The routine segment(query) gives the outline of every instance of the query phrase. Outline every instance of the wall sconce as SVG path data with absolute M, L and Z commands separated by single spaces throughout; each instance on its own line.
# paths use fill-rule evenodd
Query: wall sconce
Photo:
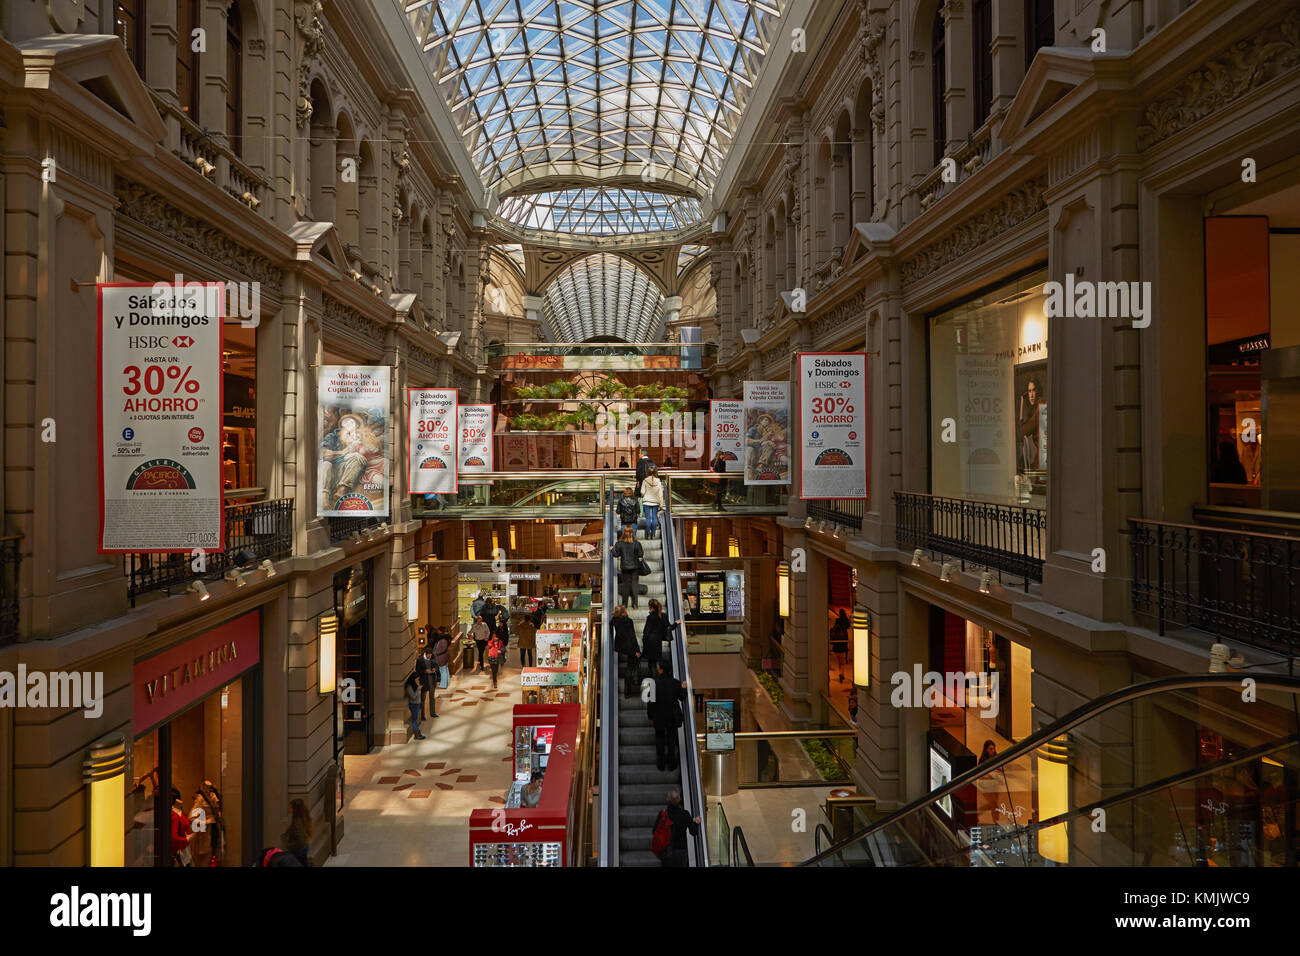
M 778 562 L 778 611 L 780 617 L 787 619 L 790 615 L 790 576 L 791 568 L 788 561 L 782 560 Z
M 82 766 L 82 778 L 87 786 L 88 815 L 88 865 L 92 867 L 124 867 L 124 837 L 123 828 L 125 801 L 125 772 L 130 751 L 125 736 L 119 733 L 100 739 L 87 749 Z
M 949 561 L 944 561 L 941 567 L 940 580 L 944 582 L 950 582 L 953 571 L 953 564 Z
M 476 560 L 476 539 L 471 537 L 466 541 L 468 560 L 472 561 Z
M 729 557 L 734 558 L 738 558 L 740 555 L 738 540 L 735 536 L 729 537 L 728 548 Z
M 324 695 L 334 693 L 337 688 L 336 659 L 336 644 L 338 625 L 338 619 L 335 613 L 331 612 L 318 618 L 318 652 L 319 694 Z
M 1045 820 L 1067 812 L 1069 808 L 1069 749 L 1068 738 L 1064 733 L 1041 747 L 1037 756 L 1038 799 L 1040 819 Z M 1043 857 L 1060 864 L 1068 863 L 1069 840 L 1066 823 L 1061 823 L 1040 830 L 1038 837 L 1038 850 Z
M 187 587 L 187 592 L 197 594 L 201 602 L 209 600 L 211 595 L 202 580 L 196 580 Z
M 991 590 L 992 574 L 987 570 L 982 573 L 979 588 L 980 593 L 985 594 L 990 594 Z
M 711 526 L 706 528 L 706 556 L 712 556 L 712 545 L 713 535 Z
M 922 567 L 923 555 L 922 549 L 918 548 L 914 550 L 911 563 L 911 567 L 918 568 Z
M 870 663 L 870 640 L 871 618 L 870 611 L 859 603 L 854 608 L 852 619 L 854 650 L 854 685 L 862 687 L 869 687 Z
M 814 522 L 811 516 L 806 516 L 805 520 L 804 525 L 805 530 L 813 530 Z
M 513 523 L 509 525 L 509 538 L 510 548 L 512 552 L 517 550 L 516 533 L 515 525 Z
M 492 552 L 495 560 L 496 555 L 499 550 L 499 540 L 498 533 L 494 527 L 491 533 Z
M 691 547 L 695 548 L 697 544 L 698 528 L 698 522 L 693 522 L 691 526 Z
M 419 619 L 419 586 L 421 571 L 419 564 L 412 563 L 408 568 L 407 621 L 413 622 Z
M 259 566 L 261 570 L 265 572 L 266 576 L 269 578 L 276 576 L 277 572 L 272 561 L 268 558 L 262 561 Z

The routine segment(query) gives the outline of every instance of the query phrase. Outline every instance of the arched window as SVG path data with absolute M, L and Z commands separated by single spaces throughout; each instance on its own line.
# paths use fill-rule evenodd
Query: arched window
M 1025 22 L 1027 34 L 1025 67 L 1027 71 L 1037 52 L 1040 48 L 1054 45 L 1055 38 L 1054 5 L 1053 0 L 1025 0 Z
M 123 43 L 130 59 L 142 79 L 146 77 L 145 62 L 145 46 L 147 14 L 146 0 L 115 0 L 113 5 L 115 33 Z
M 947 137 L 945 93 L 946 89 L 945 26 L 941 13 L 936 13 L 933 24 L 931 42 L 932 94 L 932 127 L 934 136 L 933 147 L 934 164 L 938 166 L 944 155 Z
M 991 110 L 993 95 L 992 28 L 992 0 L 974 0 L 972 5 L 973 19 L 972 25 L 973 57 L 974 126 L 977 130 L 987 119 Z
M 194 51 L 194 32 L 201 24 L 200 0 L 179 0 L 177 22 L 177 44 L 176 89 L 180 107 L 195 123 L 199 122 L 200 64 L 200 54 Z
M 238 156 L 242 156 L 243 76 L 243 36 L 242 17 L 237 3 L 232 3 L 227 14 L 226 45 L 226 134 L 232 151 Z

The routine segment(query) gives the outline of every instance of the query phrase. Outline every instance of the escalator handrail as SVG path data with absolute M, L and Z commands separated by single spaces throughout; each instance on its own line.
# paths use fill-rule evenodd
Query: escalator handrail
M 815 854 L 820 854 L 822 851 L 821 847 L 822 843 L 822 834 L 824 833 L 828 843 L 833 843 L 833 837 L 828 827 L 823 822 L 816 825 L 814 834 L 815 848 Z
M 732 828 L 732 866 L 737 867 L 741 865 L 739 851 L 743 850 L 746 866 L 751 867 L 755 865 L 741 827 L 737 826 Z
M 660 531 L 665 579 L 665 598 L 668 604 L 665 610 L 669 620 L 677 622 L 672 630 L 673 660 L 681 672 L 679 676 L 687 682 L 684 706 L 683 742 L 679 750 L 683 775 L 683 802 L 689 800 L 696 813 L 703 815 L 705 806 L 698 747 L 696 743 L 696 724 L 694 712 L 694 699 L 687 653 L 680 575 L 677 560 L 675 535 L 667 500 L 661 510 Z M 709 866 L 706 828 L 701 826 L 693 838 L 695 865 L 705 867 Z
M 603 542 L 602 623 L 602 675 L 599 683 L 600 705 L 600 839 L 599 866 L 618 866 L 618 842 L 614 826 L 617 813 L 618 756 L 616 719 L 618 694 L 616 690 L 618 658 L 613 648 L 612 621 L 617 577 L 613 567 L 614 557 L 610 552 L 614 523 L 614 503 L 612 495 L 607 503 Z M 602 480 L 602 494 L 608 492 Z
M 1178 675 L 1127 686 L 1088 702 L 994 757 L 959 775 L 942 787 L 929 792 L 883 818 L 859 830 L 798 865 L 812 866 L 915 813 L 923 811 L 938 801 L 1040 748 L 1046 743 L 1113 707 L 1168 691 L 1217 687 L 1241 687 L 1241 673 L 1212 674 Z M 1300 678 L 1271 674 L 1251 674 L 1257 689 L 1272 689 L 1300 694 Z

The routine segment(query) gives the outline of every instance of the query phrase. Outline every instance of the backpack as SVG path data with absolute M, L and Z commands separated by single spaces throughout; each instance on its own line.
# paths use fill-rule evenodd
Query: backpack
M 671 840 L 671 822 L 666 809 L 660 812 L 653 831 L 651 843 L 651 850 L 657 858 L 662 860 L 669 848 Z

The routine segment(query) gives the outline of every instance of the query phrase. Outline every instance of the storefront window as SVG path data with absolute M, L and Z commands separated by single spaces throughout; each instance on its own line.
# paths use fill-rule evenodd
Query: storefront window
M 1048 470 L 1048 324 L 1044 313 L 1046 271 L 1000 287 L 930 319 L 930 403 L 933 423 L 931 431 L 931 491 L 937 495 L 1045 507 Z
M 256 487 L 255 429 L 256 423 L 256 350 L 253 330 L 246 330 L 235 324 L 227 324 L 224 329 L 223 370 L 223 486 L 226 491 Z
M 1218 216 L 1205 220 L 1207 387 L 1208 416 L 1207 433 L 1208 504 L 1300 512 L 1300 445 L 1292 437 L 1300 406 L 1300 307 L 1296 306 L 1300 265 L 1300 230 L 1274 226 L 1269 216 Z

